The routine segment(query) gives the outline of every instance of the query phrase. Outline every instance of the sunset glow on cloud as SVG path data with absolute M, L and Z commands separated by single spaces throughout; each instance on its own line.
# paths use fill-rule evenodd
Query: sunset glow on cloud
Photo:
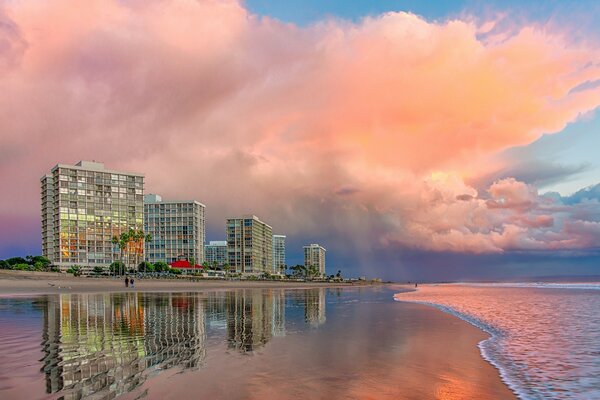
M 600 47 L 595 42 L 571 42 L 560 32 L 534 24 L 501 28 L 493 21 L 468 18 L 432 22 L 410 13 L 392 12 L 354 22 L 333 18 L 303 27 L 252 14 L 238 1 L 56 1 L 9 2 L 0 8 L 0 191 L 15 193 L 0 204 L 0 224 L 17 223 L 30 228 L 19 237 L 0 237 L 7 249 L 25 237 L 36 241 L 39 235 L 39 177 L 58 162 L 73 163 L 81 159 L 99 159 L 110 167 L 146 173 L 146 192 L 159 193 L 166 198 L 196 198 L 207 205 L 208 228 L 220 233 L 225 217 L 238 213 L 255 213 L 281 233 L 304 238 L 332 236 L 332 248 L 350 246 L 360 252 L 372 246 L 472 253 L 542 250 L 580 250 L 600 247 L 600 206 L 596 198 L 572 203 L 550 196 L 541 196 L 535 186 L 504 175 L 480 188 L 480 178 L 507 168 L 508 159 L 496 156 L 509 147 L 527 145 L 546 133 L 555 133 L 600 105 Z

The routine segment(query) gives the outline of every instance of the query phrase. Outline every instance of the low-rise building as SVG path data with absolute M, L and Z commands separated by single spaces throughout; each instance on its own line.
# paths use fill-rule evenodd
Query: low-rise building
M 218 268 L 222 268 L 228 263 L 227 250 L 227 241 L 210 241 L 205 247 L 205 262 L 210 266 L 217 266 Z

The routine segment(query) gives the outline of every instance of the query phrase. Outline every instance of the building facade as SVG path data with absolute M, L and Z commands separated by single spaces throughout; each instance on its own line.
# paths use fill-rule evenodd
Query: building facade
M 151 263 L 161 261 L 169 263 L 184 259 L 189 261 L 193 260 L 200 265 L 204 260 L 205 224 L 205 206 L 197 201 L 193 200 L 185 201 L 163 201 L 160 195 L 150 194 L 144 197 L 144 227 L 145 233 L 152 235 L 152 240 L 146 243 L 146 260 Z
M 318 267 L 319 275 L 323 276 L 326 274 L 325 263 L 325 257 L 326 249 L 318 244 L 311 244 L 303 247 L 304 251 L 304 267 L 308 268 L 313 265 Z
M 227 250 L 227 241 L 210 241 L 205 247 L 205 261 L 210 267 L 215 265 L 219 268 L 223 268 L 224 265 L 228 263 Z
M 119 260 L 120 252 L 112 243 L 112 238 L 130 229 L 143 230 L 143 207 L 144 175 L 106 169 L 102 163 L 91 161 L 81 161 L 75 165 L 57 164 L 50 172 L 41 178 L 42 244 L 42 254 L 50 260 L 52 264 L 64 270 L 76 265 L 82 267 L 84 272 L 89 272 L 96 266 L 108 268 L 113 261 Z M 131 246 L 127 250 L 129 258 L 143 260 L 143 246 Z
M 285 274 L 286 264 L 286 256 L 285 247 L 286 235 L 273 235 L 273 273 L 280 274 Z
M 226 226 L 228 261 L 232 271 L 248 274 L 272 273 L 273 261 L 273 240 L 272 227 L 265 223 L 255 216 L 248 216 L 240 218 L 233 218 L 227 219 Z

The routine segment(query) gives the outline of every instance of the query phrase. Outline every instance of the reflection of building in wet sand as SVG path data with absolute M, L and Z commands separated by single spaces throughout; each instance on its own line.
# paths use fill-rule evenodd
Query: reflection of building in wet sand
M 326 313 L 325 288 L 316 288 L 314 289 L 309 289 L 305 291 L 305 319 L 311 326 L 316 327 L 325 323 L 326 319 Z
M 63 398 L 72 399 L 92 396 L 99 399 L 113 398 L 142 384 L 153 369 L 177 366 L 191 368 L 200 365 L 205 356 L 204 310 L 201 298 L 196 295 L 158 295 L 129 293 L 114 295 L 105 294 L 75 295 L 60 295 L 50 299 L 45 312 L 44 345 L 45 356 L 43 360 L 48 393 L 62 391 Z
M 168 298 L 161 296 L 154 296 L 146 299 L 145 308 L 145 317 L 146 337 L 145 341 L 146 359 L 146 367 L 158 366 L 162 369 L 178 366 L 186 369 L 191 368 L 198 368 L 206 357 L 205 340 L 205 320 L 204 299 L 197 294 L 190 295 L 184 294 L 168 294 Z
M 226 293 L 227 321 L 227 332 L 229 347 L 237 349 L 243 352 L 251 351 L 266 344 L 274 336 L 285 336 L 285 296 L 283 291 L 261 290 L 240 290 Z
M 285 294 L 284 290 L 274 290 L 272 294 L 272 335 L 275 337 L 282 337 L 286 335 L 285 322 L 285 308 L 286 304 L 285 299 Z

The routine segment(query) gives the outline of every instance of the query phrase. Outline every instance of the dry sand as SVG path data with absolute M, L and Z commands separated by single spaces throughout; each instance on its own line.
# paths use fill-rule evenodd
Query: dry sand
M 214 290 L 239 289 L 246 288 L 298 289 L 322 287 L 346 287 L 355 285 L 348 283 L 277 281 L 241 281 L 207 280 L 192 281 L 184 278 L 174 279 L 135 279 L 135 288 L 125 288 L 122 278 L 114 278 L 74 277 L 70 275 L 58 273 L 0 270 L 0 295 L 50 294 L 61 293 L 87 293 L 110 292 L 188 292 Z

